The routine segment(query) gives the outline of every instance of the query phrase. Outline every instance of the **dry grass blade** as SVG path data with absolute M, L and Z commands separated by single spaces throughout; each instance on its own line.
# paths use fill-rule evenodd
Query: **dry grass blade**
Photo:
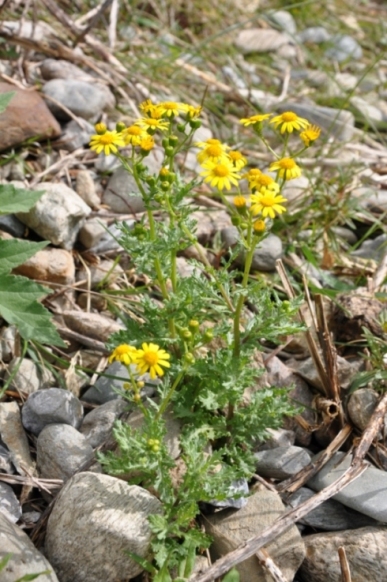
M 342 582 L 352 582 L 352 579 L 350 570 L 349 565 L 344 547 L 339 547 L 338 550 L 339 557 L 342 576 Z
M 256 555 L 259 561 L 262 566 L 270 575 L 274 582 L 287 582 L 287 579 L 271 557 L 265 548 L 261 548 L 261 549 L 257 551 Z
M 385 394 L 374 411 L 367 428 L 364 432 L 354 453 L 351 466 L 346 470 L 344 474 L 330 485 L 294 509 L 285 513 L 270 526 L 266 528 L 257 536 L 250 539 L 243 545 L 219 560 L 203 574 L 190 576 L 189 582 L 209 582 L 214 578 L 223 574 L 239 563 L 254 555 L 257 551 L 287 530 L 303 517 L 322 503 L 340 491 L 364 472 L 369 465 L 364 462 L 364 458 L 368 451 L 381 426 L 387 411 L 387 394 Z

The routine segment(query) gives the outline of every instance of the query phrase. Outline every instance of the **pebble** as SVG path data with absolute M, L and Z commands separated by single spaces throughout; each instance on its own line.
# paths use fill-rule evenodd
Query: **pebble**
M 189 217 L 196 222 L 196 226 L 195 233 L 201 245 L 207 245 L 213 238 L 213 237 L 218 231 L 231 226 L 231 219 L 229 214 L 227 211 L 215 209 L 217 210 L 210 210 L 206 211 L 202 210 L 195 210 Z
M 35 475 L 35 466 L 32 460 L 28 440 L 21 421 L 21 415 L 19 407 L 16 401 L 10 402 L 0 402 L 0 433 L 1 443 L 5 445 L 10 452 L 12 463 L 19 474 L 25 476 L 26 469 L 33 475 Z
M 126 228 L 126 231 L 130 230 L 137 222 L 133 219 L 129 219 L 109 226 L 108 230 L 105 230 L 105 232 L 97 244 L 90 248 L 90 251 L 99 254 L 108 253 L 106 252 L 113 251 L 122 250 L 122 247 L 118 241 L 119 241 L 122 235 L 122 229 L 119 225 L 124 224 Z
M 67 424 L 77 429 L 81 426 L 83 419 L 83 407 L 79 400 L 69 391 L 59 388 L 51 388 L 44 390 L 40 390 L 30 395 L 22 409 L 22 422 L 25 429 L 37 435 L 49 424 Z
M 75 281 L 75 266 L 73 256 L 70 252 L 63 249 L 51 248 L 45 248 L 36 253 L 21 265 L 15 268 L 13 272 L 43 283 L 47 285 L 51 283 L 63 285 L 73 285 Z
M 26 39 L 31 39 L 37 41 L 42 41 L 48 39 L 57 39 L 57 34 L 53 28 L 45 22 L 41 20 L 30 20 L 24 19 L 21 21 L 16 19 L 12 21 L 2 21 L 0 26 L 8 32 Z M 15 89 L 15 84 L 11 86 Z
M 159 500 L 141 487 L 129 485 L 123 481 L 107 475 L 84 472 L 76 475 L 67 482 L 59 494 L 48 521 L 45 545 L 46 555 L 53 565 L 61 582 L 104 582 L 116 580 L 130 580 L 142 572 L 142 567 L 127 554 L 131 552 L 143 558 L 148 558 L 151 535 L 148 519 L 149 515 L 161 514 L 162 506 Z
M 14 474 L 15 470 L 12 463 L 12 455 L 8 448 L 3 444 L 2 443 L 0 438 L 0 472 L 2 472 L 8 474 Z
M 373 239 L 369 240 L 365 240 L 357 250 L 352 252 L 350 256 L 373 260 L 378 263 L 381 261 L 386 251 L 387 234 L 383 234 Z
M 120 398 L 119 392 L 124 390 L 123 384 L 129 380 L 129 373 L 126 367 L 119 362 L 114 362 L 108 366 L 104 373 L 105 375 L 98 378 L 94 385 L 87 390 L 82 396 L 82 400 L 86 402 L 90 402 L 94 404 L 102 404 Z M 113 378 L 106 377 L 108 376 L 113 376 Z
M 385 493 L 387 486 L 387 473 L 372 466 L 371 466 L 355 480 L 332 498 L 346 506 L 383 523 L 387 523 L 387 501 Z M 342 475 L 351 465 L 352 456 L 341 452 L 334 454 L 330 460 L 313 478 L 308 481 L 307 486 L 318 492 L 332 483 Z
M 61 137 L 52 144 L 54 148 L 72 152 L 80 148 L 88 145 L 93 134 L 95 134 L 95 130 L 94 126 L 85 120 L 80 118 L 76 120 L 72 120 L 65 124 L 64 124 Z M 115 158 L 116 162 L 117 158 Z
M 123 324 L 107 316 L 98 313 L 86 312 L 79 310 L 69 311 L 63 311 L 61 314 L 67 327 L 76 332 L 82 335 L 95 340 L 103 342 L 106 342 L 112 334 L 125 329 Z
M 312 124 L 318 125 L 322 129 L 322 133 L 330 137 L 334 137 L 340 141 L 350 141 L 353 137 L 355 125 L 355 119 L 353 114 L 349 111 L 303 103 L 304 104 L 294 103 L 287 103 L 277 107 L 279 112 L 292 111 L 301 117 L 305 118 Z
M 323 26 L 315 26 L 306 28 L 297 35 L 297 39 L 302 43 L 308 43 L 319 44 L 330 41 L 331 35 Z
M 249 492 L 249 488 L 247 480 L 242 478 L 232 482 L 228 490 L 229 498 L 220 501 L 214 500 L 209 503 L 212 507 L 225 508 L 241 509 L 247 504 L 248 500 Z
M 43 94 L 54 99 L 68 109 L 75 115 L 85 119 L 93 119 L 99 116 L 105 110 L 113 109 L 115 105 L 115 99 L 113 95 L 107 87 L 98 83 L 85 82 L 85 81 L 72 78 L 63 79 L 55 78 L 45 83 L 42 90 Z M 70 116 L 58 105 L 49 99 L 47 99 L 47 105 L 57 119 L 63 121 L 68 121 Z
M 15 525 L 0 511 L 0 560 L 4 559 L 8 554 L 11 554 L 11 558 L 7 565 L 1 572 L 1 582 L 14 582 L 26 576 L 25 580 L 32 579 L 26 577 L 29 575 L 47 571 L 48 573 L 39 575 L 39 582 L 59 582 L 53 568 L 49 562 L 36 548 L 25 532 L 19 527 Z
M 123 399 L 118 397 L 118 398 L 107 402 L 101 405 L 87 414 L 83 421 L 80 431 L 85 437 L 92 448 L 97 448 L 107 441 L 111 434 L 112 429 L 116 420 L 128 406 L 128 402 Z
M 251 268 L 252 270 L 265 271 L 274 271 L 276 267 L 276 260 L 282 256 L 282 240 L 277 236 L 270 233 L 265 239 L 258 244 L 254 252 Z M 225 248 L 229 248 L 235 246 L 239 237 L 237 228 L 233 226 L 221 229 L 221 238 Z M 245 263 L 245 258 L 246 254 L 243 250 L 238 256 L 236 261 L 239 266 L 243 267 Z
M 20 518 L 22 514 L 22 509 L 20 504 L 11 486 L 7 484 L 0 481 L 0 513 L 4 514 L 12 523 L 16 523 Z
M 16 343 L 19 337 L 19 335 L 16 326 L 12 325 L 5 327 L 0 330 L 0 359 L 5 363 L 10 362 L 13 357 L 16 350 Z
M 274 10 L 276 11 L 271 11 L 267 13 L 267 17 L 276 25 L 291 36 L 296 35 L 297 31 L 297 26 L 295 21 L 291 13 L 285 10 Z
M 312 386 L 318 389 L 322 393 L 324 393 L 323 385 L 314 363 L 313 359 L 310 357 L 304 360 L 297 360 L 293 359 L 287 363 L 294 372 L 298 374 Z M 355 374 L 359 368 L 359 363 L 351 363 L 341 356 L 337 356 L 338 381 L 341 388 L 345 389 L 349 388 Z
M 206 516 L 206 533 L 212 536 L 214 541 L 210 548 L 211 558 L 215 560 L 227 554 L 243 544 L 249 539 L 259 534 L 262 530 L 271 525 L 282 515 L 285 509 L 279 496 L 276 492 L 270 491 L 262 485 L 258 485 L 248 499 L 246 505 L 238 511 L 234 509 L 226 509 Z M 293 526 L 265 547 L 286 580 L 293 580 L 296 572 L 304 559 L 305 553 L 304 544 L 296 526 Z M 240 575 L 240 582 L 263 582 L 268 579 L 262 567 L 255 556 L 253 556 L 235 566 Z
M 61 479 L 66 481 L 68 479 L 85 465 L 94 459 L 94 454 L 91 446 L 84 435 L 68 424 L 49 424 L 40 432 L 36 442 L 37 458 L 37 463 L 40 477 L 48 479 Z
M 377 392 L 369 388 L 360 388 L 353 393 L 350 397 L 347 406 L 349 416 L 354 425 L 362 431 L 368 426 L 371 417 L 378 403 L 380 398 Z M 387 422 L 387 414 L 384 421 Z
M 356 110 L 358 114 L 363 120 L 364 125 L 369 126 L 377 128 L 385 125 L 386 118 L 382 111 L 377 107 L 364 99 L 358 96 L 352 96 L 350 99 L 350 103 L 355 110 Z
M 314 534 L 304 537 L 306 549 L 306 557 L 299 572 L 301 582 L 342 582 L 343 578 L 339 560 L 338 547 L 344 547 L 349 565 L 352 581 L 357 582 L 376 581 L 381 582 L 387 579 L 387 531 L 385 527 L 366 527 L 358 529 L 335 532 Z
M 42 388 L 48 388 L 53 379 L 50 374 L 44 373 L 43 379 L 40 371 L 34 361 L 28 358 L 24 358 L 20 361 L 20 357 L 14 357 L 9 364 L 7 372 L 8 377 L 13 372 L 16 367 L 18 368 L 12 381 L 11 386 L 20 393 L 26 394 L 30 394 Z
M 89 207 L 94 209 L 99 207 L 101 203 L 100 199 L 96 192 L 95 182 L 94 181 L 91 174 L 88 170 L 82 170 L 82 169 L 77 172 L 76 179 L 76 185 L 75 189 L 77 193 L 84 201 Z
M 266 430 L 266 431 L 269 436 L 264 442 L 257 447 L 257 451 L 263 451 L 273 449 L 280 447 L 290 447 L 294 445 L 296 436 L 294 431 L 281 428 L 282 429 L 274 429 L 270 428 Z
M 11 147 L 20 145 L 23 142 L 33 137 L 35 141 L 38 135 L 40 140 L 52 139 L 60 136 L 61 132 L 60 126 L 49 110 L 44 101 L 37 91 L 29 91 L 19 88 L 12 84 L 0 82 L 0 94 L 9 92 L 13 92 L 14 94 L 5 111 L 0 114 L 0 132 L 2 137 L 0 147 L 1 152 Z
M 253 28 L 246 30 L 242 30 L 238 35 L 235 41 L 235 46 L 242 54 L 247 55 L 253 53 L 263 53 L 275 51 L 284 45 L 289 43 L 289 37 L 283 33 L 280 32 L 273 29 L 267 29 Z
M 8 214 L 4 215 L 0 215 L 0 230 L 9 234 L 16 238 L 23 238 L 25 234 L 26 229 L 24 224 L 13 214 Z
M 60 59 L 47 58 L 42 61 L 39 66 L 43 80 L 48 81 L 54 79 L 59 79 L 80 80 L 88 82 L 92 82 L 96 80 L 91 74 L 87 73 L 74 64 L 66 60 Z
M 36 186 L 36 190 L 44 190 L 44 194 L 35 205 L 32 209 L 24 213 L 18 213 L 17 216 L 20 220 L 44 239 L 49 240 L 53 245 L 61 247 L 67 250 L 71 250 L 78 234 L 78 232 L 91 210 L 72 188 L 70 188 L 63 183 L 46 182 Z
M 310 456 L 303 447 L 291 446 L 282 446 L 273 449 L 265 450 L 254 453 L 254 456 L 257 462 L 256 469 L 257 474 L 267 478 L 280 479 L 285 479 L 297 473 L 310 463 Z
M 358 42 L 352 37 L 348 35 L 336 34 L 331 37 L 329 41 L 332 46 L 325 51 L 325 56 L 330 59 L 340 62 L 346 61 L 347 59 L 351 59 L 351 61 L 356 61 L 361 59 L 363 55 L 362 49 Z
M 367 526 L 373 526 L 379 524 L 375 520 L 343 505 L 337 501 L 332 499 L 328 499 L 302 518 L 298 523 L 317 529 L 325 531 L 337 531 L 349 529 L 355 529 Z M 305 487 L 301 488 L 285 500 L 293 508 L 297 507 L 302 503 L 314 496 L 315 492 Z
M 97 245 L 106 234 L 107 232 L 107 225 L 103 222 L 101 218 L 96 217 L 86 221 L 86 222 L 81 228 L 78 235 L 78 240 L 87 250 Z

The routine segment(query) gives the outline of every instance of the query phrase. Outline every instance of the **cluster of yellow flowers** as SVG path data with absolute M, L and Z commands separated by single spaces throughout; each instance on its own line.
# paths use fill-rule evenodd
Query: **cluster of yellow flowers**
M 170 364 L 168 360 L 170 359 L 170 355 L 156 344 L 152 343 L 143 343 L 140 350 L 128 344 L 122 344 L 116 347 L 109 358 L 109 362 L 118 361 L 127 366 L 134 364 L 136 365 L 138 374 L 142 375 L 146 373 L 150 374 L 151 379 L 154 379 L 159 376 L 163 376 L 164 372 L 163 368 L 169 368 Z

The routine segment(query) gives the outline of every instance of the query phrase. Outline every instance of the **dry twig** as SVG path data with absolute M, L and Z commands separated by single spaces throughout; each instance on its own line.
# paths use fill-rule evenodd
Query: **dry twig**
M 352 579 L 350 571 L 349 565 L 344 547 L 339 547 L 338 550 L 339 557 L 342 576 L 342 582 L 352 582 Z

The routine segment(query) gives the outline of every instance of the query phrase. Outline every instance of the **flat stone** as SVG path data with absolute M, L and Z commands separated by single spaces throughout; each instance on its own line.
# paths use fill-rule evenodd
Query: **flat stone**
M 20 504 L 11 486 L 7 484 L 0 481 L 0 513 L 3 513 L 12 523 L 16 523 L 20 518 L 22 514 L 22 509 Z
M 356 529 L 362 527 L 379 525 L 377 521 L 354 510 L 346 507 L 337 501 L 329 498 L 297 522 L 306 526 L 325 531 L 339 531 L 349 529 Z M 286 499 L 286 503 L 295 508 L 315 495 L 315 492 L 305 487 L 303 487 Z
M 10 452 L 12 461 L 18 473 L 24 476 L 26 467 L 34 476 L 36 474 L 35 465 L 32 460 L 28 440 L 21 421 L 21 415 L 19 407 L 16 401 L 4 402 L 0 403 L 0 438 Z
M 48 285 L 51 283 L 55 283 L 63 285 L 73 285 L 75 281 L 75 269 L 74 260 L 72 254 L 64 249 L 50 248 L 46 248 L 37 252 L 24 263 L 15 268 L 13 272 Z
M 46 58 L 40 64 L 40 69 L 42 77 L 46 82 L 53 79 L 61 79 L 80 80 L 88 82 L 92 82 L 95 81 L 95 77 L 85 71 L 76 65 L 66 60 L 60 59 Z
M 9 34 L 14 34 L 25 39 L 31 39 L 37 41 L 42 41 L 48 39 L 57 39 L 57 32 L 49 25 L 45 22 L 41 20 L 29 20 L 25 19 L 21 20 L 16 19 L 11 21 L 2 21 L 0 25 L 2 31 L 3 30 Z M 13 84 L 12 87 L 16 87 Z
M 207 515 L 204 522 L 207 533 L 212 536 L 214 540 L 210 550 L 213 559 L 217 559 L 232 551 L 249 539 L 257 535 L 284 513 L 285 509 L 278 494 L 268 490 L 260 484 L 248 499 L 248 503 L 241 510 L 226 509 L 211 515 Z M 304 559 L 305 551 L 303 542 L 296 526 L 292 526 L 287 531 L 265 547 L 273 560 L 277 564 L 286 580 L 293 580 L 296 572 Z M 235 565 L 240 575 L 240 582 L 267 582 L 268 578 L 264 570 L 254 555 L 243 562 Z
M 130 379 L 129 373 L 126 367 L 119 362 L 113 362 L 105 371 L 106 376 L 102 376 L 98 378 L 94 385 L 85 392 L 82 397 L 82 400 L 96 404 L 102 404 L 120 398 L 119 392 L 124 391 L 123 384 Z M 113 378 L 106 377 L 108 376 L 113 376 Z
M 53 568 L 49 562 L 36 548 L 25 532 L 19 527 L 15 525 L 0 511 L 0 560 L 4 559 L 8 554 L 11 554 L 11 558 L 5 567 L 1 572 L 1 582 L 14 582 L 19 579 L 30 574 L 48 571 L 48 574 L 41 574 L 39 577 L 39 582 L 59 582 Z
M 118 397 L 117 399 L 106 402 L 90 412 L 84 418 L 80 431 L 86 438 L 92 448 L 96 448 L 103 444 L 111 435 L 114 424 L 117 419 L 120 415 L 128 406 L 128 402 Z
M 14 214 L 8 214 L 6 215 L 0 215 L 0 230 L 9 234 L 16 238 L 23 238 L 26 230 L 25 225 L 19 220 L 17 218 Z
M 77 429 L 81 426 L 83 419 L 83 407 L 79 400 L 70 391 L 59 388 L 51 388 L 44 390 L 40 390 L 30 395 L 22 409 L 22 422 L 25 429 L 37 435 L 49 424 L 67 424 Z
M 106 342 L 112 334 L 122 330 L 124 326 L 122 323 L 115 321 L 111 318 L 101 314 L 97 313 L 78 311 L 72 311 L 63 311 L 61 315 L 64 320 L 66 325 L 72 330 L 82 335 L 99 341 Z
M 107 87 L 98 83 L 86 82 L 82 80 L 71 78 L 62 79 L 56 78 L 45 83 L 43 87 L 43 94 L 53 98 L 68 109 L 75 115 L 85 119 L 92 119 L 99 115 L 106 109 L 112 109 L 115 105 L 115 99 L 113 95 Z M 47 105 L 57 119 L 66 121 L 69 120 L 69 116 L 64 110 L 51 100 L 47 99 Z
M 294 430 L 278 429 L 273 429 L 269 428 L 266 432 L 270 435 L 264 442 L 257 447 L 257 452 L 260 451 L 275 449 L 279 447 L 289 447 L 294 445 L 296 436 Z
M 74 190 L 62 183 L 45 182 L 36 186 L 35 190 L 44 190 L 44 194 L 35 205 L 32 209 L 25 213 L 18 213 L 17 216 L 20 220 L 44 239 L 49 240 L 52 244 L 66 249 L 71 250 L 76 239 L 78 232 L 91 210 Z
M 87 170 L 78 170 L 76 177 L 76 192 L 89 207 L 94 208 L 98 208 L 102 202 L 96 192 L 95 182 L 92 177 L 90 172 Z
M 323 392 L 323 385 L 312 358 L 311 357 L 304 360 L 292 360 L 290 365 L 291 369 L 299 375 L 311 385 L 316 388 L 321 392 Z M 358 372 L 358 364 L 352 364 L 347 360 L 341 356 L 337 356 L 337 364 L 339 385 L 344 389 L 348 389 L 356 372 Z
M 363 55 L 362 49 L 358 42 L 352 37 L 348 35 L 336 34 L 331 37 L 329 41 L 332 46 L 325 51 L 325 57 L 341 62 L 345 61 L 349 58 L 353 62 L 361 59 Z
M 251 266 L 252 270 L 264 271 L 274 271 L 276 267 L 276 260 L 282 256 L 282 242 L 280 238 L 274 234 L 270 234 L 259 243 L 255 249 Z M 229 248 L 235 246 L 239 238 L 238 229 L 233 226 L 232 226 L 221 229 L 221 238 L 225 248 Z M 245 261 L 246 251 L 241 251 L 237 258 L 236 263 L 243 268 Z
M 20 357 L 16 357 L 11 360 L 7 370 L 7 376 L 9 376 L 13 371 L 15 367 L 19 367 L 11 383 L 12 388 L 24 394 L 30 394 L 42 387 L 49 387 L 44 383 L 42 383 L 42 378 L 38 368 L 34 361 L 27 358 L 23 358 L 20 363 Z
M 380 398 L 377 392 L 369 388 L 360 388 L 353 393 L 350 397 L 347 406 L 349 416 L 354 425 L 362 431 L 367 427 Z M 385 417 L 385 424 L 387 421 L 387 414 Z
M 78 117 L 77 120 L 72 120 L 63 125 L 62 133 L 61 137 L 53 142 L 52 145 L 55 150 L 59 149 L 72 152 L 81 147 L 88 146 L 91 138 L 95 133 L 95 127 L 84 119 Z M 115 158 L 116 162 L 117 158 Z
M 319 44 L 330 41 L 331 35 L 324 26 L 315 26 L 313 27 L 309 27 L 298 33 L 297 38 L 300 42 L 304 43 L 308 43 Z
M 61 132 L 60 126 L 37 91 L 24 90 L 8 83 L 0 82 L 0 95 L 9 92 L 13 92 L 14 94 L 5 111 L 0 114 L 0 132 L 2 137 L 0 147 L 0 152 L 14 146 L 17 146 L 26 140 L 33 137 L 39 140 L 52 139 L 60 136 Z
M 318 125 L 322 130 L 322 135 L 329 135 L 329 137 L 334 137 L 340 141 L 350 141 L 353 137 L 355 125 L 355 119 L 353 114 L 349 111 L 326 107 L 308 104 L 292 103 L 288 103 L 277 106 L 278 112 L 292 111 L 301 117 L 305 118 L 312 124 Z
M 67 480 L 76 472 L 80 470 L 85 464 L 92 461 L 94 456 L 93 450 L 84 435 L 68 424 L 48 424 L 40 433 L 37 439 L 36 447 L 37 451 L 37 463 L 39 470 L 40 477 L 48 479 L 60 479 Z
M 284 31 L 293 37 L 296 33 L 297 29 L 296 23 L 291 13 L 286 10 L 274 10 L 268 12 L 267 15 L 272 22 Z
M 344 546 L 350 569 L 352 582 L 380 581 L 387 580 L 387 529 L 383 527 L 365 527 L 359 529 L 346 531 L 314 534 L 303 538 L 306 546 L 306 557 L 298 574 L 302 582 L 342 582 L 343 579 L 338 554 L 338 548 Z
M 276 479 L 285 479 L 297 473 L 310 463 L 310 457 L 306 450 L 300 447 L 292 446 L 279 447 L 254 453 L 254 456 L 257 462 L 256 471 L 260 476 Z
M 239 33 L 235 41 L 235 46 L 241 53 L 245 55 L 253 53 L 263 53 L 275 51 L 284 45 L 289 43 L 290 38 L 286 35 L 278 31 L 272 29 L 252 28 L 253 29 L 244 30 Z
M 78 240 L 86 249 L 90 249 L 95 246 L 106 236 L 107 230 L 106 231 L 107 226 L 101 218 L 93 217 L 84 224 L 81 228 L 78 235 Z
M 3 362 L 7 363 L 11 361 L 16 351 L 16 347 L 19 336 L 16 326 L 11 326 L 11 325 L 1 329 L 0 334 L 0 357 Z
M 387 486 L 387 473 L 372 466 L 369 466 L 364 473 L 338 493 L 333 498 L 346 506 L 383 523 L 387 523 L 387 501 L 385 493 Z M 339 451 L 332 458 L 312 479 L 308 481 L 307 485 L 315 491 L 319 491 L 331 484 L 342 475 L 351 465 L 352 456 Z
M 220 508 L 227 508 L 240 509 L 244 507 L 248 502 L 249 492 L 249 488 L 247 480 L 242 478 L 232 482 L 227 492 L 230 497 L 220 501 L 214 500 L 208 503 L 212 506 Z
M 142 572 L 142 567 L 127 554 L 131 552 L 149 560 L 151 534 L 148 516 L 162 513 L 162 506 L 159 500 L 145 490 L 137 486 L 129 486 L 126 482 L 107 475 L 86 472 L 78 474 L 68 481 L 59 494 L 47 524 L 46 541 L 46 553 L 59 577 L 61 582 L 104 582 L 116 580 L 130 580 Z

